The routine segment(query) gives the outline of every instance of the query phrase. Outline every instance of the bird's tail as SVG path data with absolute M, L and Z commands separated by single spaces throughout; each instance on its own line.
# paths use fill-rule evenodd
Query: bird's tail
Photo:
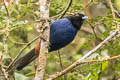
M 19 59 L 15 62 L 15 66 L 17 70 L 21 70 L 30 63 L 34 60 L 39 56 L 40 42 L 39 43 L 35 48 L 34 48 L 30 51 L 24 56 Z
M 39 56 L 35 54 L 35 48 L 34 48 L 24 56 L 16 61 L 15 64 L 15 66 L 17 70 L 21 70 L 30 63 L 38 57 Z

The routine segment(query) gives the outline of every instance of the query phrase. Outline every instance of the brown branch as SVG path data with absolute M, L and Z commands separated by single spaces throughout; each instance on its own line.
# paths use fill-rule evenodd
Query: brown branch
M 66 13 L 70 7 L 72 3 L 72 0 L 69 0 L 69 1 L 68 5 L 58 18 L 59 19 L 63 17 Z
M 11 26 L 15 28 L 8 29 L 8 32 L 10 32 L 19 28 L 22 28 L 17 26 L 18 27 Z M 0 35 L 3 35 L 5 32 L 4 28 L 3 30 L 0 30 L 1 34 L 0 32 Z
M 3 1 L 3 3 L 7 13 L 8 18 L 5 29 L 4 30 L 5 33 L 3 37 L 3 43 L 2 47 L 3 45 L 2 50 L 2 55 L 0 57 L 0 74 L 1 74 L 3 79 L 5 80 L 9 80 L 8 77 L 8 73 L 4 71 L 6 70 L 3 68 L 2 61 L 3 57 L 5 54 L 5 47 L 8 36 L 9 25 L 10 19 L 10 15 L 8 11 L 8 9 L 4 1 L 4 0 Z
M 5 54 L 5 47 L 7 36 L 8 35 L 4 35 L 3 39 L 2 52 L 2 53 L 0 57 L 0 74 L 3 79 L 4 80 L 8 80 L 8 73 L 4 71 L 6 70 L 4 69 L 2 63 L 3 57 Z
M 3 45 L 2 50 L 2 55 L 0 57 L 0 74 L 3 80 L 9 80 L 8 75 L 8 74 L 5 70 L 2 64 L 3 56 L 5 56 L 5 47 L 6 43 L 9 33 L 8 33 L 10 26 L 10 13 L 9 13 L 7 5 L 5 4 L 5 0 L 3 0 L 3 3 L 7 13 L 7 18 L 8 16 L 7 22 L 5 26 L 4 30 L 1 30 L 4 32 L 3 36 L 4 34 L 3 39 L 3 43 L 2 47 Z
M 91 55 L 97 50 L 104 45 L 114 37 L 119 33 L 119 30 L 117 30 L 114 32 L 103 41 L 94 48 L 88 52 L 88 53 L 78 60 L 69 66 L 65 69 L 60 72 L 55 73 L 57 74 L 52 75 L 48 78 L 45 80 L 52 80 L 57 78 L 63 75 L 71 70 L 79 65 L 80 65 L 83 60 Z
M 53 19 L 57 17 L 59 18 L 56 19 L 59 19 L 63 17 L 66 13 L 70 7 L 72 3 L 72 0 L 69 0 L 68 6 L 66 7 L 64 11 L 57 15 L 51 17 L 51 19 Z M 90 5 L 93 1 L 94 0 L 90 0 L 85 6 L 78 11 L 78 12 L 81 11 Z M 71 12 L 70 13 L 71 15 Z M 58 17 L 58 16 L 59 16 L 60 17 Z
M 40 38 L 42 38 L 40 34 L 39 36 L 38 36 L 31 41 L 22 48 L 21 50 L 16 56 L 13 60 L 9 65 L 7 69 L 5 70 L 7 71 L 11 70 L 11 67 L 13 70 L 13 65 L 21 54 L 22 54 L 23 51 L 35 41 Z
M 37 61 L 37 67 L 35 76 L 34 80 L 43 80 L 45 72 L 47 58 L 46 53 L 48 53 L 49 43 L 49 34 L 50 30 L 49 15 L 49 0 L 41 0 L 39 1 L 40 5 L 40 12 L 41 16 L 40 14 L 41 19 L 39 20 L 41 20 L 39 24 L 38 25 L 40 26 L 40 30 L 37 30 L 41 32 L 39 33 L 43 35 L 41 36 L 43 36 L 45 40 L 42 39 L 41 42 L 40 46 L 39 57 Z
M 91 27 L 93 32 L 96 39 L 97 41 L 98 39 L 98 38 L 93 25 L 88 21 L 87 22 L 90 26 Z
M 109 4 L 112 14 L 113 18 L 115 21 L 115 29 L 119 28 L 117 27 L 117 23 L 115 13 L 116 13 L 111 1 L 112 0 L 106 0 L 107 4 Z
M 51 17 L 52 19 L 58 17 L 57 19 L 59 19 L 63 17 L 66 13 L 70 7 L 72 3 L 72 0 L 69 0 L 68 6 L 63 10 L 65 11 L 63 11 L 59 14 L 55 16 Z
M 101 60 L 96 60 L 98 59 L 94 60 L 85 60 L 80 62 L 75 65 L 79 65 L 82 64 L 91 63 L 100 62 L 109 61 L 120 58 L 120 55 L 115 56 L 109 57 L 108 57 Z
M 116 56 L 108 57 L 101 60 L 85 60 L 78 63 L 76 64 L 78 65 L 87 63 L 91 63 L 100 62 L 109 61 L 120 58 L 120 55 L 118 55 Z
M 6 70 L 4 69 L 2 64 L 0 62 L 0 76 L 1 76 L 3 80 L 9 80 L 8 78 L 8 74 L 4 71 Z
M 114 56 L 106 58 L 105 58 L 102 60 L 91 60 L 87 61 L 89 60 L 83 61 L 82 60 L 80 64 L 87 63 L 91 63 L 100 62 L 113 60 L 119 58 L 120 58 L 120 55 L 116 55 L 118 56 Z
M 93 1 L 94 0 L 90 0 L 84 7 L 79 10 L 81 11 L 89 6 Z
M 111 0 L 105 0 L 108 1 L 109 4 L 111 9 L 112 15 L 114 19 L 115 20 L 116 20 L 115 13 L 115 11 L 112 4 Z

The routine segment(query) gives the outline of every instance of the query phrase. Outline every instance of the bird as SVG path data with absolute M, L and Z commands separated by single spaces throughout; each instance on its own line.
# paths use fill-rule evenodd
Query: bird
M 77 14 L 69 16 L 66 17 L 55 21 L 52 24 L 51 22 L 50 28 L 50 32 L 49 43 L 50 43 L 48 51 L 50 52 L 58 50 L 66 46 L 73 41 L 77 33 L 80 29 L 85 19 L 88 18 L 88 17 L 83 14 L 79 13 L 77 13 Z M 41 43 L 39 39 L 39 41 L 38 44 L 32 49 L 24 56 L 19 59 L 15 62 L 15 66 L 17 70 L 21 70 L 26 66 L 29 64 L 39 56 L 40 44 Z

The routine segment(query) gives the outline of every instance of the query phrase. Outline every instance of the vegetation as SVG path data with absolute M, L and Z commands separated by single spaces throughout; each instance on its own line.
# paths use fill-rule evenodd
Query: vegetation
M 116 16 L 115 17 L 112 13 L 111 5 L 109 4 L 109 0 L 73 0 L 72 3 L 64 16 L 72 15 L 76 13 L 83 13 L 89 17 L 90 18 L 86 21 L 77 35 L 74 41 L 66 47 L 60 50 L 62 64 L 63 66 L 61 67 L 59 55 L 58 51 L 47 54 L 47 61 L 45 77 L 49 77 L 49 75 L 51 75 L 64 69 L 74 62 L 81 58 L 85 54 L 96 46 L 111 34 L 115 31 L 117 25 L 118 27 L 120 23 L 119 7 L 120 9 L 120 1 L 118 0 L 111 0 L 112 2 L 113 9 Z M 37 30 L 37 25 L 40 21 L 39 7 L 38 0 L 20 0 L 17 5 L 17 0 L 9 0 L 8 5 L 8 6 L 4 4 L 4 0 L 0 0 L 0 80 L 3 80 L 2 70 L 3 71 L 5 70 L 15 57 L 21 50 L 21 49 L 33 39 L 39 35 L 39 33 Z M 65 74 L 66 78 L 66 80 L 116 80 L 120 79 L 120 61 L 119 56 L 118 58 L 110 61 L 97 62 L 93 63 L 88 63 L 82 64 L 76 67 L 69 72 Z M 103 46 L 86 59 L 87 60 L 102 60 L 109 57 L 116 56 L 120 54 L 120 38 L 118 34 L 117 37 L 113 38 L 104 46 Z M 31 80 L 34 78 L 35 74 L 35 62 L 33 62 L 33 63 L 24 68 L 22 71 L 17 71 L 14 69 L 11 71 L 9 73 L 10 80 Z M 61 14 L 66 8 L 69 3 L 70 0 L 50 0 L 50 18 L 51 22 L 59 18 L 63 14 Z M 38 41 L 36 40 L 22 52 L 21 56 L 18 57 L 22 56 L 35 46 Z M 55 80 L 63 80 L 65 76 L 61 76 Z

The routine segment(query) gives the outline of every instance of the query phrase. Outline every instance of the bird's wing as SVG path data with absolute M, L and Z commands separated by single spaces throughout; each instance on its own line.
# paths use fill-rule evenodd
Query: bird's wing
M 61 20 L 63 21 L 58 21 L 51 25 L 50 36 L 50 41 L 51 47 L 50 45 L 51 51 L 53 50 L 57 50 L 65 46 L 71 42 L 74 38 L 76 34 L 77 31 L 70 22 L 71 21 L 65 20 Z

